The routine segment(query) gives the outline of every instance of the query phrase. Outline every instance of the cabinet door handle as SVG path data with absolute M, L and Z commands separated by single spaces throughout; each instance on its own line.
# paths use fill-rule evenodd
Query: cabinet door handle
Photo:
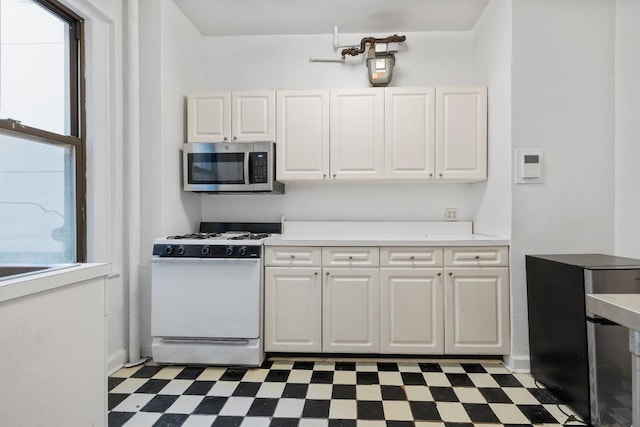
M 412 261 L 415 260 L 415 256 L 410 256 L 410 258 Z
M 333 174 L 333 178 L 335 179 L 336 178 L 336 174 Z
M 481 256 L 477 255 L 474 257 L 476 260 L 480 259 L 480 257 Z
M 292 254 L 291 256 L 290 254 L 290 259 L 294 259 L 295 257 L 296 256 Z
M 440 273 L 437 273 L 438 276 L 442 276 L 442 273 L 438 272 Z
M 443 174 L 441 173 L 440 172 L 439 177 L 443 177 Z
M 235 136 L 234 135 L 233 140 L 237 140 L 237 136 Z
M 348 258 L 350 261 L 353 260 L 353 256 L 349 256 Z
M 323 174 L 323 179 L 326 179 L 327 178 L 327 174 Z
M 318 274 L 318 272 L 314 272 L 314 275 L 317 276 Z
M 326 276 L 329 276 L 330 273 L 328 272 L 326 272 Z
M 433 177 L 433 173 L 429 173 L 429 177 Z
M 227 141 L 228 139 L 229 138 L 225 137 L 224 136 L 223 141 Z
M 451 272 L 449 272 L 448 275 L 451 276 L 454 274 Z

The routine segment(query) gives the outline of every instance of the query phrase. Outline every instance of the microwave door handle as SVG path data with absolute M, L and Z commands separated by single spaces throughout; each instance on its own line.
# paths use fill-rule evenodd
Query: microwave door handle
M 244 170 L 245 184 L 249 185 L 250 183 L 249 170 L 249 164 L 250 152 L 245 152 L 244 161 Z

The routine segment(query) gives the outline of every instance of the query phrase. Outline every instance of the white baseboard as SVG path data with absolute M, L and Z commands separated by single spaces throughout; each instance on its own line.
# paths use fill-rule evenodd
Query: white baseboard
M 122 367 L 127 360 L 127 351 L 124 349 L 120 349 L 114 353 L 109 356 L 107 362 L 107 368 L 108 376 L 112 374 Z
M 529 357 L 523 356 L 515 356 L 509 355 L 504 357 L 504 363 L 506 368 L 515 373 L 530 373 L 530 361 Z

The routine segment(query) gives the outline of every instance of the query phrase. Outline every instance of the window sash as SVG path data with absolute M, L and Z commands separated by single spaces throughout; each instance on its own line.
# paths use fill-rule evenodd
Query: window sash
M 75 150 L 76 238 L 76 262 L 87 262 L 87 231 L 86 208 L 86 125 L 84 105 L 85 95 L 85 82 L 83 77 L 85 69 L 84 36 L 84 20 L 62 4 L 55 0 L 33 0 L 34 2 L 53 13 L 60 19 L 69 24 L 69 67 L 70 73 L 69 78 L 70 136 L 23 125 L 16 120 L 0 119 L 0 132 L 9 132 L 16 136 L 22 136 L 28 139 L 55 144 L 72 145 Z

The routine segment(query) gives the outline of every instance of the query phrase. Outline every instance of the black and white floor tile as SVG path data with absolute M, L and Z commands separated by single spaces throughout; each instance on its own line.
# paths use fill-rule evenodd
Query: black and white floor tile
M 452 361 L 439 362 L 385 361 L 266 361 L 260 368 L 156 366 L 151 363 L 144 366 L 121 369 L 109 377 L 108 418 L 110 427 L 180 426 L 185 427 L 356 427 L 416 427 L 517 426 L 539 424 L 560 425 L 566 422 L 571 410 L 559 404 L 545 391 L 538 388 L 529 374 L 512 374 L 498 362 Z

